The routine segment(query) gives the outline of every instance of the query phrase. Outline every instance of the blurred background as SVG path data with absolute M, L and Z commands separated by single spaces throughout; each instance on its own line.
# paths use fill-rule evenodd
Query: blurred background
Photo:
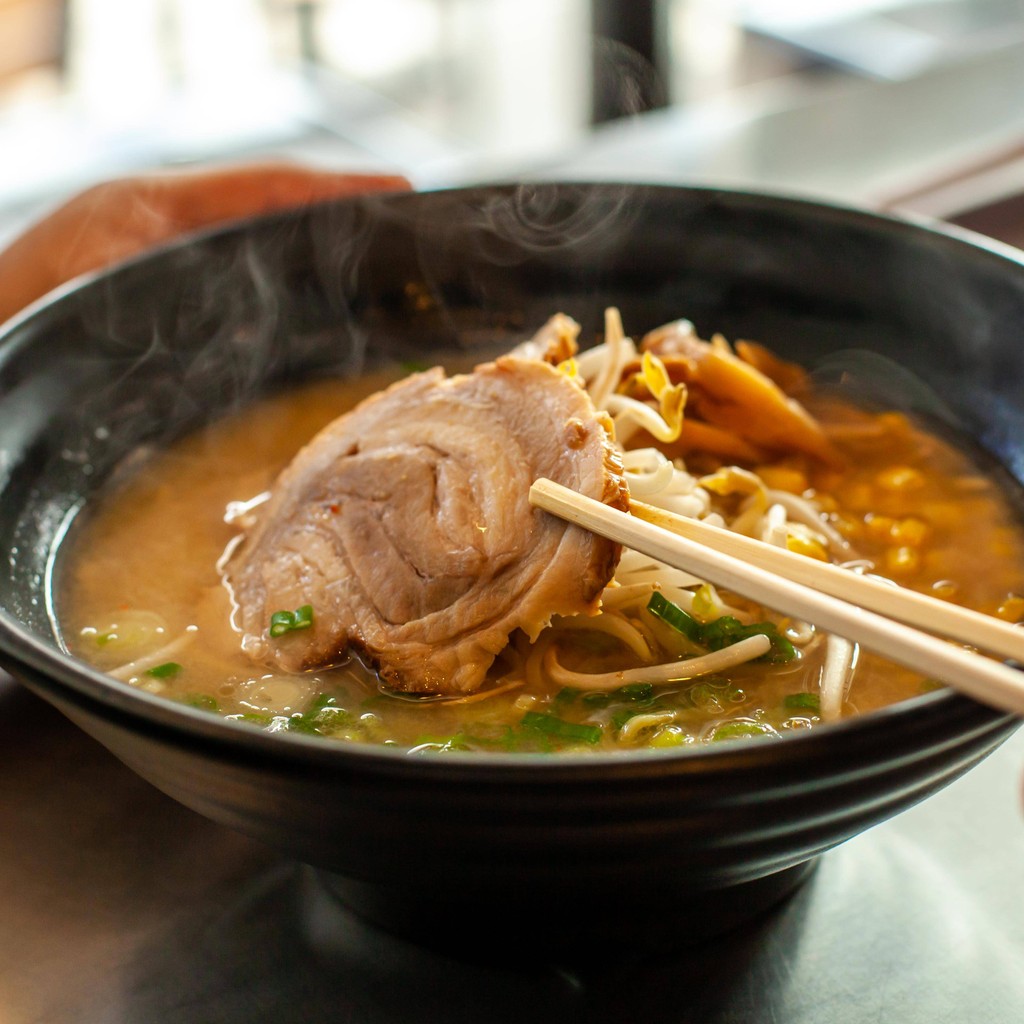
M 1017 0 L 361 0 L 0 0 L 0 231 L 10 232 L 43 205 L 95 180 L 151 167 L 261 155 L 290 155 L 333 166 L 398 169 L 422 188 L 507 178 L 566 177 L 710 183 L 793 192 L 876 206 L 896 206 L 941 216 L 1012 199 L 1024 179 L 1024 5 Z

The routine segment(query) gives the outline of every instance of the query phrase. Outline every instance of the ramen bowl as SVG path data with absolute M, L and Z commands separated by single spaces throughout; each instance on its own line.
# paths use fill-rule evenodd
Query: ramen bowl
M 60 544 L 76 515 L 132 453 L 167 442 L 266 393 L 323 374 L 358 376 L 395 363 L 437 361 L 459 368 L 509 349 L 558 309 L 575 316 L 592 338 L 605 305 L 618 305 L 627 325 L 652 326 L 685 314 L 703 330 L 756 339 L 822 373 L 882 367 L 864 375 L 881 402 L 954 421 L 988 454 L 1010 490 L 1024 471 L 1024 403 L 1014 383 L 1024 378 L 1024 266 L 1019 254 L 965 235 L 847 209 L 755 194 L 669 187 L 552 184 L 357 198 L 253 220 L 183 242 L 62 290 L 8 325 L 0 346 L 0 541 L 8 566 L 0 581 L 0 657 L 9 671 L 162 791 L 205 816 L 251 835 L 316 868 L 343 901 L 390 929 L 471 952 L 506 950 L 535 955 L 557 950 L 660 949 L 666 942 L 697 941 L 764 910 L 800 884 L 819 854 L 930 795 L 966 771 L 1010 735 L 1017 720 L 944 689 L 872 713 L 776 740 L 725 743 L 694 749 L 587 755 L 458 754 L 430 756 L 260 729 L 164 699 L 109 678 L 67 654 L 60 640 L 54 583 L 60 572 Z

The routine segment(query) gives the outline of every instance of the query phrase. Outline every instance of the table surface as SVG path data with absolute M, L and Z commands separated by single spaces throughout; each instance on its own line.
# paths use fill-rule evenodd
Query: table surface
M 407 944 L 360 922 L 330 896 L 316 873 L 181 807 L 142 781 L 45 703 L 8 679 L 0 678 L 0 1014 L 3 1024 L 106 1022 L 352 1022 L 573 1020 L 818 1024 L 1020 1022 L 1024 1002 L 1024 813 L 1021 806 L 1024 733 L 1017 733 L 990 758 L 939 794 L 823 856 L 810 880 L 795 896 L 760 920 L 707 945 L 653 959 L 597 965 L 469 963 Z

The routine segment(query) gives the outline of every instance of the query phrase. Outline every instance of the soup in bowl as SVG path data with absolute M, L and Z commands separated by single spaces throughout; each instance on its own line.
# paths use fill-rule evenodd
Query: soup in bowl
M 582 572 L 547 584 L 556 608 L 514 590 L 512 623 L 482 673 L 423 670 L 449 641 L 428 635 L 415 659 L 393 653 L 398 644 L 338 643 L 325 588 L 273 590 L 294 547 L 288 483 L 317 480 L 322 429 L 351 461 L 343 419 L 358 398 L 413 370 L 412 388 L 445 387 L 438 364 L 470 390 L 476 407 L 510 376 L 540 378 L 571 410 L 604 472 L 815 557 L 846 546 L 885 576 L 1014 618 L 1019 544 L 1015 510 L 1020 411 L 1013 326 L 1024 302 L 1024 277 L 1014 253 L 995 252 L 962 237 L 795 200 L 679 188 L 535 185 L 347 201 L 223 229 L 81 284 L 9 328 L 0 366 L 0 421 L 7 436 L 2 530 L 11 568 L 2 587 L 1 645 L 10 670 L 169 795 L 331 872 L 342 895 L 366 913 L 419 934 L 462 933 L 467 914 L 496 903 L 508 933 L 536 918 L 538 905 L 596 942 L 615 935 L 694 936 L 718 929 L 773 902 L 800 881 L 816 854 L 944 786 L 1001 742 L 1017 723 L 910 673 L 885 673 L 866 655 L 700 582 L 671 577 L 591 545 Z M 808 372 L 845 385 L 842 404 L 819 387 L 796 416 L 804 441 L 725 432 L 747 450 L 673 449 L 681 417 L 714 430 L 714 393 L 684 367 L 696 356 L 657 345 L 660 324 L 713 350 L 710 333 L 759 341 L 742 359 L 793 411 L 792 384 Z M 580 352 L 506 357 L 560 310 L 578 319 Z M 681 673 L 678 664 L 743 645 L 758 651 L 709 675 Z M 379 462 L 343 492 L 365 503 L 384 484 Z M 333 498 L 317 508 L 339 537 L 354 521 Z M 992 539 L 964 565 L 959 523 Z M 623 352 L 613 306 L 640 341 Z M 939 435 L 957 434 L 979 449 L 971 461 Z M 405 390 L 391 419 L 417 421 Z M 630 401 L 658 414 L 627 427 Z
M 581 753 L 673 748 L 782 735 L 867 712 L 938 687 L 940 681 L 900 667 L 794 616 L 716 587 L 699 577 L 552 520 L 527 504 L 531 480 L 559 473 L 616 508 L 645 507 L 731 530 L 792 552 L 1017 622 L 1024 613 L 1024 534 L 1011 496 L 965 452 L 892 410 L 870 412 L 815 391 L 805 373 L 749 342 L 702 341 L 688 320 L 653 330 L 636 346 L 609 309 L 606 340 L 578 354 L 579 325 L 560 313 L 508 356 L 455 377 L 424 370 L 356 400 L 380 379 L 319 381 L 258 402 L 158 452 L 129 457 L 124 471 L 75 520 L 59 556 L 53 595 L 57 629 L 70 652 L 133 685 L 258 728 L 397 747 L 415 754 L 468 752 Z M 756 362 L 811 404 L 791 398 Z M 580 444 L 583 417 L 589 420 L 590 444 Z

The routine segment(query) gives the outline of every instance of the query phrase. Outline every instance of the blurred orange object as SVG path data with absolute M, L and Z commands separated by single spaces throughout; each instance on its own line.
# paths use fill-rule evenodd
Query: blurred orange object
M 393 174 L 348 173 L 314 168 L 278 159 L 226 166 L 203 166 L 187 170 L 157 171 L 98 184 L 77 195 L 35 223 L 0 253 L 0 323 L 43 294 L 76 276 L 114 264 L 179 235 L 203 227 L 269 211 L 302 206 L 327 199 L 377 191 L 407 190 L 411 185 L 403 178 Z

